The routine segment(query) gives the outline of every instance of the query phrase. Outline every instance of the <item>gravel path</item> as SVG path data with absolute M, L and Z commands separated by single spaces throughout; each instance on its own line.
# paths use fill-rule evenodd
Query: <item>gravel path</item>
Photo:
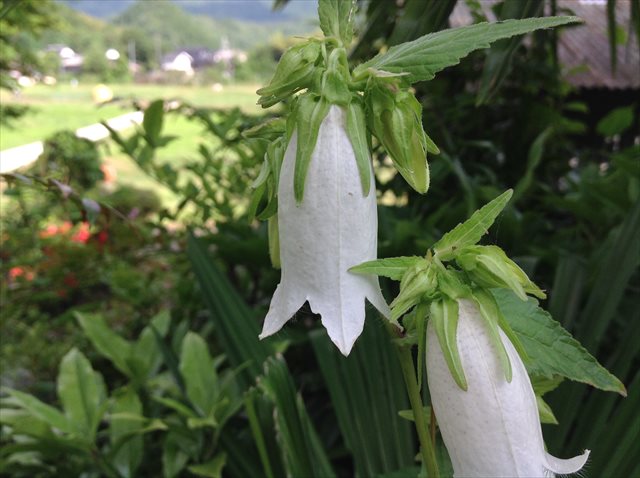
M 0 173 L 7 173 L 32 163 L 38 158 L 43 151 L 43 145 L 42 141 L 36 142 L 0 151 Z M 116 131 L 124 130 L 142 122 L 143 116 L 143 112 L 137 111 L 119 116 L 106 121 L 107 124 Z M 76 130 L 76 136 L 95 142 L 107 138 L 110 132 L 100 123 L 96 123 Z

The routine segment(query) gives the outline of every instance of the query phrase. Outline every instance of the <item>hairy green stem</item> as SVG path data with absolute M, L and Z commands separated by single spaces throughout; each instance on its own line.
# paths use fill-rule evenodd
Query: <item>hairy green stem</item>
M 396 343 L 396 349 L 400 363 L 407 392 L 413 412 L 414 421 L 420 444 L 422 459 L 426 469 L 428 478 L 438 478 L 439 474 L 435 451 L 431 437 L 428 428 L 419 387 L 418 387 L 414 363 L 410 347 Z M 388 323 L 388 330 L 394 338 L 399 338 L 399 332 L 396 327 Z

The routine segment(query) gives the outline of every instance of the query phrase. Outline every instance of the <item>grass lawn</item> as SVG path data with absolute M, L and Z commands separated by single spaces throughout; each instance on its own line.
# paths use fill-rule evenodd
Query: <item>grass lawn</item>
M 15 96 L 4 90 L 0 90 L 0 103 L 5 104 L 17 104 L 27 106 L 32 110 L 9 126 L 0 125 L 0 150 L 42 140 L 59 130 L 77 128 L 114 117 L 132 110 L 130 99 L 151 100 L 161 98 L 182 100 L 198 106 L 218 107 L 222 108 L 238 106 L 248 111 L 258 111 L 256 89 L 257 85 L 226 85 L 221 92 L 205 86 L 141 85 L 134 84 L 110 85 L 115 98 L 123 101 L 101 106 L 97 106 L 92 99 L 93 84 L 82 84 L 75 87 L 63 83 L 53 86 L 38 85 L 23 90 L 19 96 Z
M 31 111 L 10 126 L 0 126 L 0 150 L 44 139 L 56 131 L 67 129 L 75 129 L 132 111 L 131 100 L 135 99 L 148 101 L 160 98 L 181 100 L 197 106 L 223 108 L 239 107 L 248 112 L 260 112 L 257 104 L 256 85 L 228 85 L 220 92 L 204 86 L 140 85 L 132 84 L 110 85 L 115 98 L 121 101 L 97 107 L 92 98 L 93 84 L 80 85 L 74 88 L 67 83 L 54 86 L 37 85 L 23 90 L 18 98 L 4 90 L 0 90 L 0 101 L 4 104 L 18 104 L 30 107 Z M 210 137 L 202 134 L 202 126 L 177 115 L 166 114 L 163 132 L 178 138 L 158 151 L 158 160 L 177 166 L 189 160 L 199 158 L 198 145 Z M 117 175 L 116 183 L 155 191 L 164 205 L 170 207 L 175 205 L 180 201 L 172 192 L 149 177 L 111 141 L 105 141 L 100 146 L 104 161 L 115 168 Z M 123 130 L 122 135 L 126 137 L 130 134 Z

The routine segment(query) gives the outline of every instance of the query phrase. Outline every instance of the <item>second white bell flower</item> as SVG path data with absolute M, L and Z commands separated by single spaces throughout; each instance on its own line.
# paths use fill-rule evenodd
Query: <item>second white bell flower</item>
M 474 302 L 467 300 L 458 300 L 459 314 L 457 329 L 457 344 L 468 387 L 466 391 L 460 388 L 451 375 L 434 329 L 430 323 L 427 329 L 427 371 L 429 388 L 433 407 L 443 439 L 452 461 L 455 477 L 519 477 L 536 478 L 575 473 L 583 467 L 589 456 L 588 450 L 579 456 L 566 460 L 556 458 L 545 451 L 541 427 L 535 395 L 528 374 L 522 361 L 508 337 L 500 330 L 500 336 L 512 365 L 512 380 L 508 382 L 487 326 Z
M 320 127 L 316 145 L 312 155 L 306 179 L 303 201 L 298 204 L 294 196 L 294 171 L 298 138 L 295 131 L 285 153 L 278 184 L 278 220 L 282 276 L 271 302 L 260 338 L 274 334 L 308 301 L 312 311 L 319 314 L 330 338 L 344 355 L 348 355 L 355 341 L 363 329 L 365 317 L 365 298 L 388 318 L 390 314 L 388 306 L 381 293 L 377 277 L 352 274 L 348 269 L 363 262 L 377 259 L 377 208 L 373 172 L 371 172 L 371 187 L 368 196 L 364 195 L 353 148 L 346 131 L 344 110 L 333 104 Z

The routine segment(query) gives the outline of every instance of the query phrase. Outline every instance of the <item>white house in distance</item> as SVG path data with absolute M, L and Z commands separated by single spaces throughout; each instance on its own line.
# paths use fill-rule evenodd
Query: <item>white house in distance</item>
M 217 50 L 211 50 L 202 47 L 181 49 L 164 56 L 161 63 L 161 69 L 165 71 L 176 71 L 181 72 L 189 76 L 193 75 L 195 70 L 220 63 L 230 65 L 234 62 L 244 63 L 247 59 L 246 52 L 230 48 L 227 38 L 223 38 L 221 42 L 221 47 Z
M 68 71 L 75 71 L 82 68 L 84 61 L 84 57 L 76 52 L 69 46 L 61 44 L 54 44 L 46 46 L 45 52 L 52 52 L 58 55 L 60 59 L 60 65 L 63 70 Z
M 188 76 L 193 76 L 194 72 L 193 64 L 194 60 L 193 56 L 186 51 L 182 50 L 179 52 L 167 55 L 163 59 L 161 65 L 161 69 L 165 71 L 174 71 L 181 72 Z

